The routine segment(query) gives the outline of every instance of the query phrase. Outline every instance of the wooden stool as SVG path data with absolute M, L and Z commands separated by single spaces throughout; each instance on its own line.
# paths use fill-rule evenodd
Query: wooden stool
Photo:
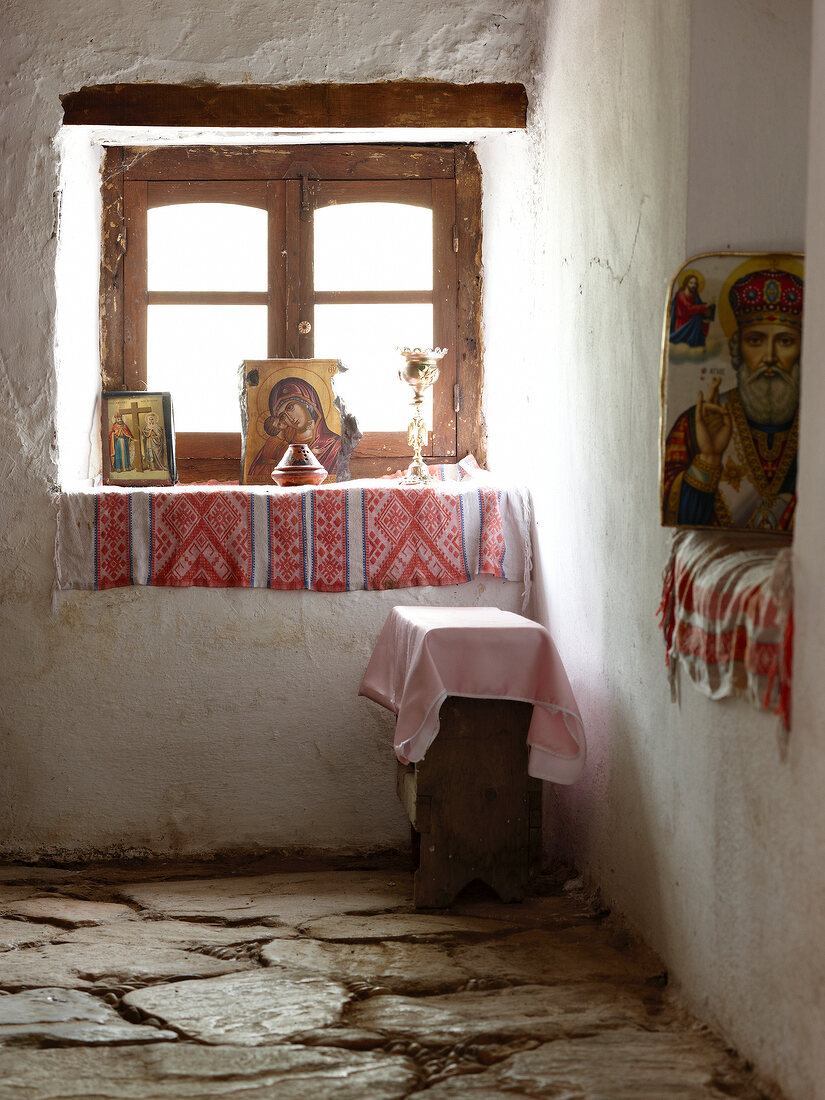
M 530 875 L 541 859 L 541 780 L 529 778 L 527 733 L 532 713 L 532 704 L 508 700 L 483 700 L 448 696 L 440 710 L 440 731 L 423 759 L 416 764 L 398 765 L 397 793 L 412 823 L 413 853 L 418 859 L 414 882 L 414 906 L 434 909 L 450 905 L 464 886 L 477 879 L 491 887 L 504 902 L 522 901 Z

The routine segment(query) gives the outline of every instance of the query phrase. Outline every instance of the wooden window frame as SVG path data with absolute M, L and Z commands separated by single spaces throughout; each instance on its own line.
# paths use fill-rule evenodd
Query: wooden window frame
M 298 320 L 314 321 L 314 303 L 341 298 L 340 294 L 313 292 L 294 272 L 311 271 L 312 241 L 311 210 L 368 184 L 373 200 L 382 190 L 390 197 L 426 190 L 436 218 L 433 297 L 435 339 L 450 348 L 434 398 L 434 421 L 429 460 L 450 462 L 470 452 L 485 460 L 485 443 L 481 413 L 481 178 L 477 159 L 470 145 L 356 145 L 107 148 L 103 164 L 103 241 L 100 284 L 101 356 L 103 388 L 145 388 L 146 308 L 153 301 L 259 301 L 269 306 L 268 357 L 310 357 L 314 334 L 299 335 Z M 241 201 L 269 211 L 268 290 L 260 294 L 164 294 L 146 292 L 145 214 L 150 206 L 183 200 L 194 185 L 219 201 Z M 177 456 L 180 481 L 237 480 L 240 462 L 239 433 L 177 433 Z M 410 454 L 405 433 L 366 433 L 351 462 L 353 477 L 377 476 L 406 465 Z M 345 300 L 378 301 L 381 294 L 355 292 Z M 386 292 L 389 301 L 405 300 L 401 292 Z

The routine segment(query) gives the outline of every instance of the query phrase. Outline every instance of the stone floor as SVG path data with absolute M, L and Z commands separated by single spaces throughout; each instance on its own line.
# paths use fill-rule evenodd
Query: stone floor
M 515 906 L 475 896 L 437 913 L 412 910 L 410 874 L 391 870 L 266 870 L 259 865 L 206 878 L 196 867 L 153 869 L 0 867 L 0 1100 L 180 1100 L 226 1096 L 246 1100 L 396 1100 L 487 1100 L 494 1097 L 566 1100 L 677 1100 L 768 1097 L 751 1072 L 719 1038 L 683 1012 L 669 994 L 661 965 L 608 914 L 595 908 L 575 883 L 542 879 L 542 894 Z

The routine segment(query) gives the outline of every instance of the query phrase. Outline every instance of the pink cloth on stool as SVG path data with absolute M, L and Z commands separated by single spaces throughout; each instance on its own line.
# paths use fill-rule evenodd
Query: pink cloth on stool
M 547 630 L 522 616 L 495 608 L 394 607 L 382 629 L 358 692 L 397 714 L 395 753 L 403 763 L 421 760 L 438 733 L 440 705 L 447 696 L 520 700 L 535 705 L 527 737 L 530 748 L 528 772 L 531 776 L 568 785 L 578 779 L 585 762 L 585 736 L 578 708 L 556 648 Z

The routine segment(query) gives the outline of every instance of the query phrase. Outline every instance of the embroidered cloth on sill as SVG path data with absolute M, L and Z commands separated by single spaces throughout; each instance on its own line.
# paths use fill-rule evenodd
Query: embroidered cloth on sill
M 402 763 L 421 761 L 439 731 L 439 710 L 446 696 L 519 700 L 534 704 L 528 735 L 530 776 L 565 784 L 574 783 L 585 764 L 585 738 L 579 711 L 558 653 L 547 630 L 522 616 L 493 608 L 394 607 L 382 629 L 358 692 L 397 714 L 395 753 Z
M 474 455 L 470 454 L 456 463 L 428 464 L 428 469 L 431 475 L 435 480 L 443 482 L 448 481 L 461 481 L 468 477 L 487 476 L 487 472 L 480 466 L 474 456 Z M 398 481 L 406 474 L 405 470 L 399 469 L 392 473 L 383 475 L 379 480 L 386 481 Z
M 674 534 L 669 560 L 664 573 L 660 620 L 665 639 L 667 664 L 672 697 L 676 699 L 679 669 L 683 669 L 699 690 L 713 700 L 736 694 L 746 696 L 756 706 L 773 711 L 789 726 L 793 621 L 792 604 L 791 552 L 786 542 L 779 545 L 763 536 L 751 536 L 748 542 L 740 535 L 703 531 L 679 531 Z
M 465 476 L 464 480 L 411 488 L 380 481 L 350 482 L 318 488 L 269 489 L 265 487 L 177 486 L 170 489 L 103 489 L 64 493 L 59 497 L 56 554 L 58 589 L 103 589 L 132 585 L 230 587 L 254 587 L 331 592 L 465 583 L 479 573 L 519 581 L 529 577 L 529 496 L 518 488 L 497 486 L 488 476 Z

